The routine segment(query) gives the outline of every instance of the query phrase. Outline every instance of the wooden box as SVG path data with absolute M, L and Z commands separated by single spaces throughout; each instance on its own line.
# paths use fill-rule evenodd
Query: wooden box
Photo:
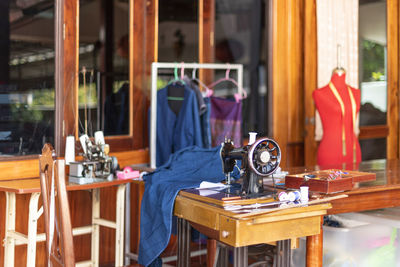
M 333 169 L 327 169 L 329 170 L 324 170 L 305 173 L 293 175 L 287 175 L 285 179 L 285 187 L 297 189 L 301 186 L 308 186 L 310 191 L 318 192 L 323 193 L 333 193 L 345 191 L 353 189 L 353 184 L 357 182 L 370 181 L 376 179 L 376 173 L 370 173 L 354 171 L 349 171 Z M 333 180 L 330 175 L 337 176 Z M 335 173 L 340 173 L 340 175 L 335 175 Z

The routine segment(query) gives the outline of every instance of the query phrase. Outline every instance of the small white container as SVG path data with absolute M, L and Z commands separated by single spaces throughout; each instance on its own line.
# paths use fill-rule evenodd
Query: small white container
M 70 163 L 75 161 L 75 137 L 73 136 L 67 136 L 66 140 L 65 157 L 65 161 L 66 165 L 69 165 Z

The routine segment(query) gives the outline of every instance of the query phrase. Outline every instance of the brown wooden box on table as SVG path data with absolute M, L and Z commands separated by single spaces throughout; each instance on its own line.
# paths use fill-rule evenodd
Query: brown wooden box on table
M 306 173 L 291 175 L 287 175 L 285 178 L 285 187 L 288 188 L 298 189 L 301 186 L 309 186 L 309 191 L 329 194 L 330 193 L 334 193 L 352 190 L 354 183 L 360 182 L 371 181 L 376 180 L 376 174 L 374 173 L 363 172 L 342 170 L 334 169 L 330 169 L 326 170 L 315 171 Z M 334 177 L 336 172 L 341 174 L 336 176 L 333 180 L 330 176 L 331 173 Z

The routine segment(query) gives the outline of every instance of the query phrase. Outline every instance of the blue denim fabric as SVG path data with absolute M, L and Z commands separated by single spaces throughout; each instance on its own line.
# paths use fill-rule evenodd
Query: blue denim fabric
M 199 186 L 202 181 L 217 182 L 224 180 L 224 176 L 220 157 L 220 146 L 210 149 L 201 148 L 193 146 L 181 150 L 171 155 L 167 163 L 155 170 L 154 172 L 144 176 L 145 188 L 141 206 L 140 227 L 139 264 L 147 266 L 153 262 L 162 252 L 168 244 L 171 232 L 173 208 L 176 195 L 182 189 L 195 188 Z M 234 177 L 239 177 L 239 172 L 235 169 Z

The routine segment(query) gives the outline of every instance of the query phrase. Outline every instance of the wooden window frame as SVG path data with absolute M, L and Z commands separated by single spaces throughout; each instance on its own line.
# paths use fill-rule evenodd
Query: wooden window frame
M 66 133 L 74 132 L 76 140 L 78 140 L 78 117 L 78 98 L 79 46 L 79 0 L 72 1 L 64 0 L 55 0 L 56 4 L 56 72 L 56 105 L 55 148 L 59 156 L 64 155 L 65 147 Z M 133 80 L 144 87 L 146 83 L 144 73 L 147 73 L 150 68 L 150 63 L 157 60 L 154 51 L 157 46 L 155 38 L 157 31 L 158 1 L 137 1 L 129 0 L 129 78 L 130 96 L 129 103 L 130 114 L 132 114 L 133 106 Z M 132 116 L 130 116 L 129 135 L 113 136 L 105 136 L 106 141 L 110 146 L 113 152 L 141 150 L 147 146 L 145 141 L 135 139 L 135 132 L 144 131 L 142 126 L 139 130 L 134 124 Z M 141 20 L 146 19 L 145 30 Z M 66 96 L 73 98 L 68 101 L 64 101 Z M 143 60 L 143 52 L 147 53 Z M 143 42 L 143 38 L 147 39 Z
M 79 54 L 79 20 L 74 19 L 79 17 L 79 0 L 72 1 L 64 0 L 56 0 L 62 7 L 56 27 L 58 29 L 57 40 L 61 45 L 58 53 L 60 60 L 56 77 L 56 99 L 56 142 L 55 147 L 60 155 L 64 155 L 66 132 L 73 132 L 78 133 L 78 119 L 73 117 L 73 114 L 78 114 L 78 99 L 77 101 Z M 134 83 L 145 88 L 149 86 L 151 63 L 158 61 L 158 0 L 130 0 L 129 9 L 129 38 L 130 42 L 129 47 L 130 54 L 129 59 L 130 111 L 133 111 L 133 87 Z M 199 63 L 214 62 L 214 36 L 215 14 L 215 0 L 199 0 Z M 135 138 L 135 132 L 146 132 L 142 123 L 135 123 L 130 115 L 129 135 L 120 136 L 105 136 L 106 141 L 115 152 L 138 150 L 147 150 L 148 145 L 146 141 Z M 69 94 L 73 99 L 67 103 L 74 103 L 73 107 L 65 105 L 64 97 L 70 89 L 73 93 Z M 205 70 L 199 70 L 200 77 L 205 76 Z M 63 39 L 62 31 L 67 33 Z
M 79 0 L 72 1 L 66 0 L 54 0 L 55 6 L 55 120 L 55 150 L 58 156 L 63 156 L 65 152 L 65 144 L 67 133 L 75 133 L 76 140 L 78 140 L 78 121 L 77 117 L 78 112 L 79 60 L 79 18 Z M 158 61 L 158 0 L 130 0 L 129 9 L 129 68 L 130 92 L 133 91 L 133 81 L 140 86 L 149 86 L 147 76 L 150 77 L 151 63 Z M 214 62 L 214 46 L 215 0 L 199 0 L 199 63 Z M 148 145 L 146 141 L 135 138 L 135 132 L 145 131 L 144 127 L 134 124 L 132 116 L 130 118 L 129 134 L 122 136 L 105 136 L 106 141 L 112 148 L 112 152 L 116 152 L 122 155 L 139 155 L 143 160 L 148 158 Z M 37 154 L 12 158 L 17 160 L 33 158 L 37 158 Z M 130 110 L 132 110 L 133 94 L 130 93 Z M 199 76 L 204 76 L 204 71 L 199 71 Z M 68 101 L 65 100 L 68 95 Z

